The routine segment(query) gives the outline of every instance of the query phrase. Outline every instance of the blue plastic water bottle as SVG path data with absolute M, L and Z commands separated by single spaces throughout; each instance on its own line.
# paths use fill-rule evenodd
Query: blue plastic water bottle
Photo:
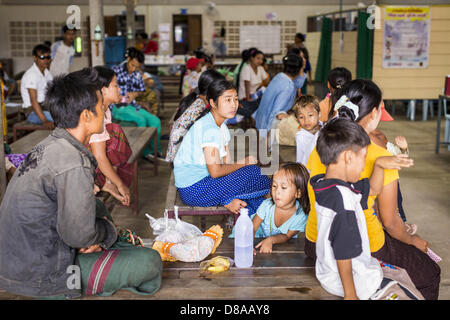
M 252 221 L 248 215 L 248 209 L 243 207 L 240 211 L 240 215 L 235 225 L 235 243 L 234 258 L 236 267 L 241 268 L 248 268 L 252 266 L 253 262 L 253 225 Z

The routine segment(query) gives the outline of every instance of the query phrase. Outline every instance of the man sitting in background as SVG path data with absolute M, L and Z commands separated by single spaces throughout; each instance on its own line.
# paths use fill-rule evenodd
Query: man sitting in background
M 32 52 L 34 63 L 24 74 L 21 81 L 21 94 L 23 102 L 23 108 L 27 108 L 32 107 L 32 111 L 27 118 L 28 122 L 35 124 L 42 124 L 49 129 L 54 129 L 53 119 L 47 109 L 43 104 L 47 85 L 53 78 L 48 69 L 51 61 L 50 48 L 44 45 L 40 44 L 35 46 Z

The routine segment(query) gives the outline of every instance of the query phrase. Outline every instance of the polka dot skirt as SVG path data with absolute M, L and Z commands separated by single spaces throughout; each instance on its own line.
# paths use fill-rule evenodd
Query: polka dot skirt
M 261 169 L 258 166 L 253 165 L 246 166 L 226 176 L 218 178 L 213 178 L 209 176 L 191 186 L 184 188 L 179 188 L 178 190 L 180 197 L 185 204 L 192 206 L 206 207 L 220 205 L 226 205 L 235 199 L 239 199 L 245 201 L 249 210 L 249 215 L 254 214 L 259 206 L 264 200 L 264 196 L 270 192 L 271 182 L 269 178 L 261 173 Z

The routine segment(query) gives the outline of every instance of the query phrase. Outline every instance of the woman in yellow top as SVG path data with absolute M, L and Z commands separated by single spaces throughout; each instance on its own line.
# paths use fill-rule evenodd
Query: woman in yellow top
M 378 218 L 373 207 L 376 197 L 369 197 L 368 204 L 368 209 L 364 210 L 372 256 L 382 261 L 405 269 L 418 289 L 426 299 L 437 299 L 439 294 L 440 268 L 426 253 L 429 244 L 417 235 L 407 233 L 403 222 L 397 211 L 397 188 L 399 176 L 397 170 L 384 170 L 384 186 L 382 192 L 377 196 Z M 343 106 L 338 109 L 338 116 L 348 118 L 356 122 L 363 127 L 368 134 L 377 128 L 379 121 L 385 117 L 390 117 L 384 108 L 381 91 L 377 85 L 369 80 L 356 79 L 346 84 L 333 95 L 333 106 L 344 94 L 351 103 L 353 110 L 347 106 Z M 317 238 L 317 220 L 315 208 L 315 199 L 314 192 L 310 184 L 308 184 L 308 191 L 311 207 L 305 230 L 305 254 L 315 260 L 315 242 Z M 387 150 L 371 142 L 368 148 L 365 166 L 360 178 L 370 178 L 375 160 L 381 156 L 390 156 Z M 309 158 L 307 165 L 311 177 L 320 174 L 324 174 L 326 170 L 320 159 L 315 148 Z

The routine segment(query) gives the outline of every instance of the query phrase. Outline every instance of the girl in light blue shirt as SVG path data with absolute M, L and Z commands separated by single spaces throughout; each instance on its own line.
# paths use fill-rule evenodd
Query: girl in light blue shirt
M 283 164 L 280 168 L 273 176 L 271 191 L 271 198 L 264 200 L 253 217 L 253 229 L 255 238 L 265 238 L 256 245 L 255 250 L 258 248 L 260 253 L 271 253 L 274 244 L 279 244 L 287 241 L 292 238 L 296 238 L 299 232 L 304 232 L 310 207 L 307 185 L 309 180 L 309 173 L 303 164 L 290 162 Z M 230 238 L 234 237 L 234 230 Z
M 261 173 L 261 169 L 256 165 L 257 161 L 252 155 L 236 163 L 231 163 L 231 157 L 229 148 L 230 134 L 224 120 L 234 118 L 238 107 L 238 101 L 235 87 L 229 82 L 223 79 L 217 79 L 209 85 L 206 96 L 209 106 L 191 127 L 183 139 L 174 160 L 174 169 L 175 185 L 183 202 L 188 205 L 206 207 L 210 206 L 223 205 L 230 211 L 237 214 L 242 207 L 248 207 L 250 215 L 254 213 L 270 191 L 270 179 Z

